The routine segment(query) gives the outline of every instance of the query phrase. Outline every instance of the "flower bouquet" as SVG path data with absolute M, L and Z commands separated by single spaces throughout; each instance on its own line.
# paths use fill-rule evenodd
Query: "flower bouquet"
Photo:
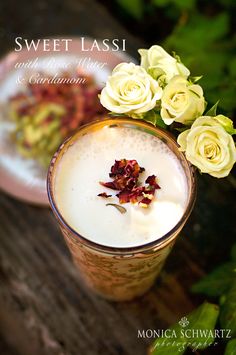
M 217 103 L 210 109 L 206 111 L 207 104 L 202 87 L 197 83 L 202 76 L 192 77 L 188 68 L 181 62 L 180 57 L 175 54 L 171 56 L 161 46 L 155 45 L 148 49 L 139 49 L 141 60 L 140 66 L 133 63 L 121 63 L 114 68 L 103 89 L 100 96 L 101 104 L 115 116 L 126 115 L 135 119 L 142 119 L 165 129 L 171 126 L 179 134 L 177 138 L 181 151 L 185 152 L 186 158 L 203 173 L 207 173 L 218 178 L 226 177 L 230 172 L 236 160 L 236 149 L 232 135 L 236 133 L 231 119 L 221 114 L 216 115 Z

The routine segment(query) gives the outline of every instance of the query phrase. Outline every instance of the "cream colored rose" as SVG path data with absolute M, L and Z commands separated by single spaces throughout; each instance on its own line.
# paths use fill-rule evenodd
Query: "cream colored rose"
M 111 75 L 108 79 L 106 85 L 101 92 L 100 99 L 102 105 L 109 110 L 115 113 L 121 114 L 124 113 L 132 117 L 136 117 L 152 109 L 156 106 L 156 102 L 161 98 L 162 90 L 157 82 L 141 67 L 132 63 L 121 63 L 115 67 Z
M 181 150 L 185 152 L 187 159 L 203 173 L 207 173 L 218 178 L 223 178 L 229 174 L 236 160 L 236 148 L 232 136 L 228 133 L 226 131 L 223 126 L 219 123 L 222 118 L 218 119 L 216 117 L 204 116 L 199 118 L 195 121 L 190 129 L 185 131 L 180 134 L 177 141 L 178 141 Z
M 190 84 L 184 77 L 178 76 L 174 76 L 170 81 L 163 91 L 161 102 L 161 116 L 164 122 L 169 125 L 175 121 L 183 124 L 187 124 L 192 122 L 196 118 L 202 115 L 204 111 L 205 107 L 205 100 L 203 95 L 203 91 L 200 85 Z
M 159 83 L 164 85 L 170 81 L 174 75 L 180 75 L 187 78 L 190 75 L 190 71 L 180 62 L 175 58 L 170 55 L 160 46 L 154 45 L 147 50 L 145 49 L 139 49 L 138 51 L 141 56 L 141 66 L 152 76 L 159 81 Z

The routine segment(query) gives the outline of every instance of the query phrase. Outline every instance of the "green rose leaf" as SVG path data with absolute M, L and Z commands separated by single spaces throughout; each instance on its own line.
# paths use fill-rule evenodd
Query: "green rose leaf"
M 170 328 L 171 338 L 158 338 L 153 344 L 150 350 L 150 355 L 170 355 L 183 354 L 185 350 L 189 347 L 193 349 L 205 349 L 214 342 L 214 330 L 215 326 L 219 313 L 219 309 L 217 305 L 205 302 L 191 313 L 182 319 L 181 321 Z M 198 331 L 199 335 L 198 337 L 193 337 L 193 330 Z
M 155 125 L 157 119 L 157 115 L 155 111 L 153 110 L 150 111 L 142 115 L 142 119 L 154 125 Z
M 234 340 L 229 341 L 226 347 L 226 349 L 224 355 L 235 355 L 236 343 L 236 339 L 232 339 Z
M 167 127 L 167 126 L 164 122 L 161 117 L 157 117 L 156 120 L 155 125 L 160 127 L 164 129 L 168 128 Z
M 199 76 L 190 76 L 188 80 L 191 82 L 189 83 L 193 83 L 193 84 L 199 81 L 203 76 L 203 75 Z
M 234 337 L 236 336 L 236 279 L 234 279 L 234 282 L 232 286 L 226 295 L 222 298 L 221 303 L 220 321 L 222 328 L 231 330 L 231 336 Z
M 202 293 L 210 297 L 218 297 L 228 291 L 232 284 L 232 281 L 235 279 L 236 275 L 236 262 L 231 261 L 220 266 L 207 275 L 193 286 L 191 290 L 195 293 Z
M 167 126 L 162 119 L 157 111 L 153 110 L 151 110 L 142 116 L 141 118 L 146 121 L 153 124 L 153 125 L 158 126 L 162 128 L 166 129 Z
M 205 115 L 206 116 L 216 116 L 216 113 L 218 105 L 220 100 L 218 100 L 207 112 Z

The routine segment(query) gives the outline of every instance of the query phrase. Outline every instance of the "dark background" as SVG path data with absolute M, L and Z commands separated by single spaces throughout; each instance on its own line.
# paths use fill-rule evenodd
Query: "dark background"
M 228 259 L 231 247 L 235 239 L 235 203 L 234 192 L 236 181 L 232 174 L 227 178 L 219 180 L 205 175 L 198 177 L 198 197 L 194 211 L 172 253 L 160 278 L 154 288 L 140 300 L 119 304 L 106 302 L 89 293 L 83 285 L 73 266 L 57 226 L 49 210 L 27 205 L 0 192 L 0 355 L 48 355 L 145 354 L 151 339 L 137 339 L 137 329 L 154 329 L 167 327 L 201 303 L 204 298 L 192 294 L 190 290 L 191 285 L 215 266 Z M 62 35 L 77 36 L 85 35 L 96 38 L 127 38 L 127 52 L 138 59 L 137 49 L 141 47 L 147 48 L 152 44 L 164 44 L 166 49 L 176 51 L 181 57 L 184 63 L 190 67 L 194 75 L 205 75 L 201 83 L 210 106 L 221 97 L 220 109 L 232 118 L 235 116 L 235 79 L 236 75 L 234 19 L 235 1 L 163 1 L 130 1 L 131 6 L 127 9 L 127 1 L 95 1 L 91 0 L 43 1 L 21 1 L 3 0 L 0 5 L 0 51 L 2 56 L 13 48 L 15 37 L 20 36 L 30 39 L 37 38 L 45 38 Z M 223 354 L 223 345 L 201 353 L 210 354 Z

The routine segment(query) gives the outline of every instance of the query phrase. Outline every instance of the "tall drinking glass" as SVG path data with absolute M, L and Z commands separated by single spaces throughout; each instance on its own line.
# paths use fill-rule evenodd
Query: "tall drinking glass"
M 145 293 L 153 284 L 174 244 L 176 239 L 187 220 L 193 208 L 196 195 L 196 187 L 194 170 L 186 159 L 183 153 L 179 151 L 178 145 L 173 137 L 167 132 L 161 128 L 157 128 L 145 122 L 123 117 L 125 118 L 106 119 L 102 121 L 97 121 L 82 127 L 71 137 L 61 145 L 53 157 L 49 168 L 47 182 L 48 195 L 51 207 L 59 225 L 74 262 L 88 287 L 98 294 L 108 299 L 118 301 L 130 300 Z M 146 244 L 140 245 L 133 247 L 115 247 L 105 246 L 90 240 L 81 235 L 70 226 L 59 210 L 55 196 L 55 179 L 57 172 L 57 168 L 61 161 L 61 158 L 67 153 L 68 149 L 84 135 L 103 128 L 104 127 L 126 127 L 141 131 L 154 136 L 162 140 L 176 156 L 181 164 L 187 181 L 187 200 L 185 210 L 180 220 L 170 231 L 160 238 Z

